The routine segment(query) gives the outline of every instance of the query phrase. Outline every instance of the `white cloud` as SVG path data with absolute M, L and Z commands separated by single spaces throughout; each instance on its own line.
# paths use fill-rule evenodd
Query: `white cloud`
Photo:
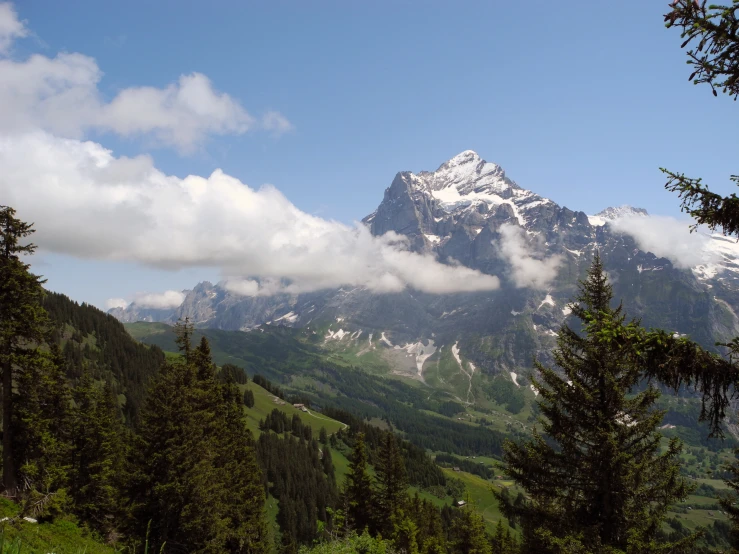
M 563 258 L 558 255 L 551 256 L 547 258 L 538 257 L 533 250 L 527 245 L 524 230 L 519 226 L 511 224 L 503 224 L 500 229 L 501 238 L 497 244 L 501 257 L 511 265 L 511 276 L 517 288 L 547 289 L 557 274 L 558 270 Z
M 120 308 L 126 308 L 129 304 L 129 302 L 122 298 L 110 298 L 106 300 L 105 305 L 107 309 Z
M 16 11 L 11 3 L 0 3 L 0 55 L 7 55 L 15 39 L 28 36 L 28 31 L 23 22 L 19 20 Z
M 169 290 L 162 293 L 140 293 L 136 295 L 133 302 L 138 306 L 145 308 L 158 309 L 168 309 L 180 307 L 186 296 L 185 292 Z
M 21 219 L 36 222 L 35 242 L 44 250 L 86 258 L 133 261 L 151 266 L 172 269 L 197 266 L 215 267 L 245 294 L 271 294 L 278 291 L 300 292 L 347 285 L 362 286 L 378 292 L 394 292 L 410 287 L 434 294 L 498 289 L 499 279 L 462 266 L 441 265 L 433 256 L 408 252 L 404 237 L 392 234 L 374 238 L 364 225 L 349 226 L 303 213 L 270 185 L 256 191 L 217 169 L 207 178 L 189 176 L 184 179 L 166 175 L 155 168 L 150 157 L 117 158 L 97 143 L 55 137 L 43 132 L 0 136 L 0 198 L 16 208 Z
M 287 132 L 294 130 L 294 127 L 286 117 L 280 113 L 275 111 L 269 111 L 262 117 L 262 127 L 267 130 L 271 131 L 278 136 Z
M 613 229 L 617 232 L 632 236 L 641 250 L 669 259 L 678 268 L 688 268 L 711 260 L 706 248 L 711 238 L 701 233 L 689 233 L 691 222 L 666 216 L 627 216 L 610 222 Z
M 160 144 L 174 147 L 186 153 L 200 146 L 211 135 L 241 134 L 258 127 L 280 134 L 293 128 L 291 123 L 279 112 L 268 112 L 259 123 L 232 96 L 215 90 L 209 78 L 200 73 L 181 75 L 177 82 L 163 88 L 143 87 L 123 88 L 108 102 L 97 87 L 104 74 L 93 58 L 79 53 L 62 53 L 53 58 L 36 54 L 23 61 L 0 59 L 0 132 L 23 132 L 40 129 L 69 138 L 83 138 L 88 131 L 111 132 L 126 137 L 148 136 L 153 138 Z M 7 53 L 14 39 L 28 33 L 10 4 L 0 4 L 0 55 Z

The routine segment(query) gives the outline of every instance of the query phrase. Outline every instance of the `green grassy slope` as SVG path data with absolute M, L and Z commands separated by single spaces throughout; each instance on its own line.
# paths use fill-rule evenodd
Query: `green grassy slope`
M 324 427 L 329 435 L 345 427 L 342 423 L 327 417 L 311 409 L 305 412 L 284 401 L 280 400 L 263 388 L 250 381 L 245 385 L 239 385 L 241 391 L 250 390 L 254 393 L 255 405 L 251 408 L 244 407 L 248 427 L 257 437 L 260 433 L 258 426 L 260 420 L 264 419 L 275 407 L 286 414 L 290 419 L 295 413 L 300 417 L 304 425 L 308 425 L 312 428 L 314 437 L 318 438 L 319 430 Z
M 12 554 L 39 553 L 74 554 L 112 554 L 117 551 L 113 548 L 105 545 L 86 535 L 79 527 L 69 520 L 59 519 L 51 523 L 31 523 L 24 521 L 9 523 L 0 523 L 0 552 Z M 19 507 L 9 500 L 0 498 L 0 518 L 13 518 L 19 513 Z

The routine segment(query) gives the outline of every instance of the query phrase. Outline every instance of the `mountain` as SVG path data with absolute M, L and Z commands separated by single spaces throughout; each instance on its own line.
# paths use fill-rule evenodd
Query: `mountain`
M 638 223 L 649 215 L 642 208 L 610 207 L 593 216 L 565 207 L 517 185 L 498 164 L 488 163 L 468 149 L 430 172 L 396 174 L 377 209 L 363 220 L 375 236 L 392 231 L 406 236 L 413 252 L 432 253 L 442 262 L 461 264 L 501 278 L 501 287 L 496 291 L 437 295 L 408 290 L 393 294 L 376 294 L 362 288 L 347 287 L 298 295 L 280 294 L 269 297 L 242 297 L 228 291 L 222 284 L 200 283 L 188 292 L 182 305 L 171 311 L 147 311 L 136 305 L 110 312 L 123 321 L 147 320 L 169 322 L 188 316 L 200 327 L 244 331 L 282 325 L 302 329 L 306 337 L 339 351 L 348 352 L 360 363 L 384 363 L 391 371 L 429 382 L 446 383 L 455 374 L 457 394 L 469 400 L 476 375 L 502 373 L 518 384 L 516 376 L 531 369 L 534 357 L 548 361 L 559 327 L 567 318 L 571 301 L 596 249 L 600 252 L 615 289 L 629 315 L 641 317 L 643 324 L 689 335 L 706 347 L 739 333 L 739 322 L 734 308 L 739 305 L 739 246 L 722 236 L 709 236 L 693 267 L 678 267 L 668 259 L 640 249 L 632 235 L 623 233 L 617 222 Z

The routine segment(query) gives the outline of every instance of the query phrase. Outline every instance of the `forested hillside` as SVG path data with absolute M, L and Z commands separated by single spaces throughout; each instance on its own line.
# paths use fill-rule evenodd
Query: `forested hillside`
M 148 381 L 159 370 L 165 358 L 161 349 L 156 346 L 146 346 L 134 340 L 118 320 L 96 308 L 84 303 L 80 305 L 64 295 L 47 291 L 43 298 L 42 305 L 48 314 L 53 327 L 48 341 L 60 346 L 69 378 L 75 380 L 80 378 L 84 370 L 88 370 L 93 378 L 104 381 L 109 384 L 113 392 L 119 399 L 122 411 L 128 421 L 134 419 L 143 400 Z

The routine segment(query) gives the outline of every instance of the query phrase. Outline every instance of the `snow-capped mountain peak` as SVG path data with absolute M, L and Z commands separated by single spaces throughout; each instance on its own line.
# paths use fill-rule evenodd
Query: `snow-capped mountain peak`
M 625 217 L 638 216 L 649 216 L 648 212 L 642 208 L 637 208 L 627 205 L 621 205 L 623 206 L 609 207 L 605 209 L 593 216 L 588 216 L 591 225 L 596 226 L 602 226 L 609 222 Z
M 503 204 L 509 204 L 517 216 L 519 208 L 526 210 L 526 205 L 534 201 L 538 204 L 550 202 L 530 191 L 524 190 L 507 177 L 503 168 L 494 163 L 487 162 L 472 150 L 466 150 L 440 165 L 436 172 L 423 171 L 417 174 L 411 173 L 404 174 L 411 188 L 424 193 L 432 198 L 445 213 L 455 213 L 472 209 L 477 209 L 487 213 L 493 213 L 491 209 Z M 518 216 L 519 222 L 523 222 L 522 218 Z

